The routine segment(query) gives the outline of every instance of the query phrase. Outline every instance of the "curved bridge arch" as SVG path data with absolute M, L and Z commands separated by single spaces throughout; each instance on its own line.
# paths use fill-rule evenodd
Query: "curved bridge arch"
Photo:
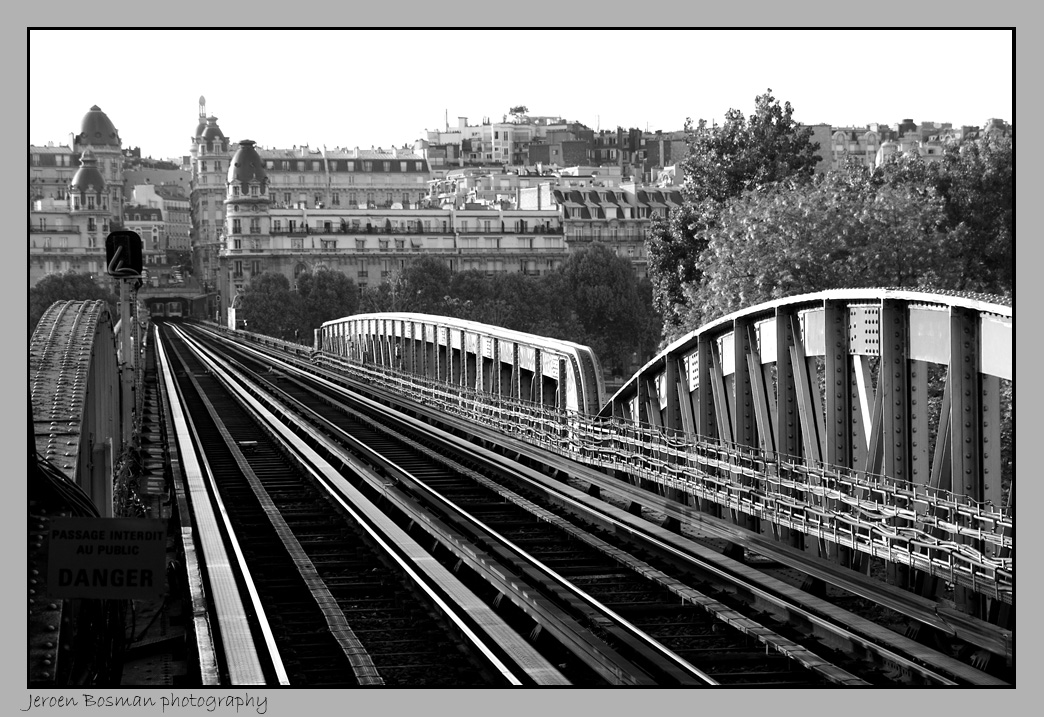
M 646 365 L 609 399 L 601 413 L 759 450 L 768 455 L 781 454 L 925 484 L 1002 506 L 1000 441 L 1002 382 L 1012 382 L 1013 309 L 1006 300 L 993 296 L 884 289 L 847 289 L 808 294 L 768 302 L 722 317 L 677 340 Z M 933 409 L 929 393 L 945 383 L 946 388 Z M 929 423 L 937 409 L 941 415 L 934 426 Z
M 694 446 L 723 444 L 734 455 L 756 455 L 764 466 L 778 466 L 765 475 L 800 475 L 794 487 L 773 489 L 772 495 L 818 517 L 803 528 L 805 548 L 846 561 L 814 525 L 850 517 L 842 505 L 846 488 L 835 496 L 828 483 L 857 486 L 849 496 L 869 501 L 852 521 L 868 531 L 858 549 L 873 555 L 876 543 L 914 550 L 903 530 L 910 529 L 927 541 L 949 541 L 951 557 L 969 549 L 970 562 L 982 561 L 984 574 L 998 574 L 1010 585 L 1014 542 L 1014 461 L 1003 445 L 1013 432 L 1013 310 L 1008 300 L 992 296 L 883 289 L 834 290 L 766 302 L 720 318 L 673 342 L 608 400 L 599 415 L 649 424 L 657 435 L 688 435 Z M 750 529 L 788 536 L 770 521 L 772 513 L 752 504 L 752 513 L 734 510 L 732 520 Z M 898 493 L 874 498 L 873 484 Z M 977 516 L 963 527 L 962 510 Z
M 113 463 L 121 448 L 120 415 L 120 380 L 113 324 L 106 303 L 102 301 L 60 301 L 53 304 L 43 315 L 29 343 L 29 388 L 34 432 L 37 452 L 84 490 L 104 517 L 111 517 Z
M 590 414 L 596 413 L 604 399 L 604 382 L 598 359 L 589 347 L 566 341 L 539 336 L 456 318 L 408 312 L 387 312 L 354 315 L 326 322 L 316 332 L 316 348 L 327 353 L 400 370 L 416 375 L 478 390 L 497 396 L 531 402 L 545 407 Z

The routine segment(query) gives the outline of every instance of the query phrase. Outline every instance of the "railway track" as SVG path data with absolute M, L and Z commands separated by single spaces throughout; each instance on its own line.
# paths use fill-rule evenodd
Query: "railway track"
M 562 497 L 537 506 L 533 495 L 546 497 L 546 486 L 527 498 L 490 479 L 488 466 L 482 473 L 443 455 L 446 449 L 425 447 L 410 437 L 389 438 L 385 432 L 375 432 L 375 418 L 345 417 L 355 410 L 332 404 L 330 385 L 322 387 L 327 405 L 317 408 L 313 392 L 282 369 L 268 377 L 287 403 L 298 403 L 316 422 L 326 422 L 323 432 L 330 436 L 341 430 L 356 442 L 378 448 L 384 460 L 374 459 L 386 479 L 392 475 L 396 488 L 439 515 L 441 520 L 451 521 L 447 503 L 464 510 L 480 527 L 459 527 L 460 532 L 493 554 L 504 554 L 497 544 L 509 543 L 525 553 L 528 567 L 518 571 L 534 584 L 541 584 L 531 565 L 555 569 L 568 584 L 624 622 L 632 625 L 680 662 L 698 667 L 701 661 L 712 669 L 714 681 L 729 684 L 791 684 L 795 683 L 890 684 L 899 679 L 918 684 L 958 684 L 970 675 L 936 671 L 924 663 L 924 650 L 911 657 L 891 644 L 884 647 L 851 633 L 804 608 L 784 604 L 781 598 L 749 586 L 738 589 L 709 581 L 691 566 L 681 566 L 676 556 L 665 559 L 653 550 L 646 561 L 634 554 L 634 542 L 616 540 L 619 527 L 609 528 L 601 538 L 591 534 L 591 524 L 581 525 L 575 510 L 562 510 Z M 572 608 L 592 631 L 613 644 L 612 631 L 603 628 L 606 613 Z M 735 599 L 735 593 L 762 593 L 753 601 L 764 614 L 755 617 L 741 614 L 744 601 Z M 642 650 L 617 639 L 616 647 L 630 658 Z M 669 669 L 653 679 L 672 684 Z M 477 467 L 471 450 L 461 460 Z M 841 656 L 842 647 L 860 659 Z M 257 366 L 268 372 L 272 368 L 262 360 Z M 547 528 L 553 523 L 558 533 L 552 537 Z M 773 602 L 775 610 L 764 611 L 766 602 Z M 773 611 L 780 619 L 775 623 L 768 617 Z M 673 575 L 686 575 L 687 585 Z M 798 643 L 811 641 L 812 650 Z M 460 556 L 445 559 L 462 563 Z M 644 665 L 650 674 L 659 669 Z M 555 597 L 555 588 L 544 588 Z M 415 517 L 402 520 L 415 524 Z
M 417 546 L 382 528 L 364 506 L 347 506 L 331 499 L 313 478 L 316 467 L 265 428 L 260 414 L 234 399 L 212 365 L 208 366 L 179 338 L 167 337 L 172 371 L 202 465 L 201 473 L 213 479 L 206 491 L 196 491 L 192 501 L 194 514 L 206 502 L 218 517 L 212 525 L 198 525 L 200 533 L 222 529 L 222 539 L 203 546 L 207 574 L 219 570 L 221 556 L 234 563 L 230 576 L 208 583 L 216 598 L 231 591 L 244 598 L 208 606 L 216 613 L 216 651 L 224 664 L 224 679 L 234 684 L 349 685 L 490 685 L 564 682 L 555 670 L 525 646 L 510 652 L 520 640 L 494 618 L 486 625 L 490 635 L 475 636 L 470 619 L 457 614 L 444 598 L 452 598 L 453 580 L 435 570 L 420 577 L 403 553 Z M 500 658 L 507 652 L 527 665 L 525 670 Z M 500 641 L 486 646 L 492 635 Z

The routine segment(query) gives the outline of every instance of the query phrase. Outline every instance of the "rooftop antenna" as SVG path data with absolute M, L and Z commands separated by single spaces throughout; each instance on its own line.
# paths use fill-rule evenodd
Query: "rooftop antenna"
M 449 132 L 448 117 L 448 108 L 446 108 L 445 111 L 445 124 L 446 132 Z

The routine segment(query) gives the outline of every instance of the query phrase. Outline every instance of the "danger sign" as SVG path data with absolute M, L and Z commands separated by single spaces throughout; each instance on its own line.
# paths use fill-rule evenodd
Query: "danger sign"
M 134 518 L 57 518 L 52 520 L 48 532 L 48 570 L 47 595 L 58 598 L 139 599 L 159 596 L 165 591 L 166 521 Z

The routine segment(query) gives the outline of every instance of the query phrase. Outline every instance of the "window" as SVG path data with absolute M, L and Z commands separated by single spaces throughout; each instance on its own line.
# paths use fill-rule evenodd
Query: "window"
M 287 192 L 284 192 L 283 197 L 283 203 L 289 205 L 292 201 L 291 197 L 291 193 Z
M 34 166 L 39 166 L 40 164 L 40 155 L 38 154 L 33 154 L 32 157 L 32 162 Z
M 267 161 L 266 162 L 266 169 L 269 170 L 274 170 L 274 165 L 275 165 L 274 161 L 270 160 L 269 160 Z
M 236 260 L 234 263 L 234 277 L 242 277 L 243 271 L 243 262 L 240 260 Z
M 88 231 L 94 231 L 97 229 L 94 217 L 89 217 L 87 223 L 87 227 Z M 42 223 L 45 220 L 41 220 Z
M 259 275 L 261 272 L 261 260 L 253 260 L 251 263 L 251 273 L 254 275 Z
M 383 164 L 383 169 L 385 172 L 389 172 L 390 170 L 391 165 L 390 161 L 385 161 L 381 163 Z
M 272 230 L 274 233 L 278 233 L 282 231 L 281 220 L 279 219 L 273 219 L 273 225 Z
M 369 160 L 364 160 L 362 164 L 363 164 L 363 171 L 367 172 L 371 172 L 373 168 L 373 162 Z
M 299 185 L 301 185 L 305 184 L 305 179 L 304 175 L 299 175 L 298 177 L 298 181 Z
M 415 161 L 415 171 L 419 171 L 417 172 L 423 171 L 423 164 L 421 161 L 417 161 L 416 163 Z
M 87 195 L 87 209 L 91 210 L 95 208 L 95 197 L 92 195 Z
M 347 161 L 346 163 L 347 167 L 347 171 L 351 172 L 355 171 L 355 162 L 353 161 Z
M 403 161 L 401 162 L 400 163 L 400 170 L 404 172 L 408 172 L 408 163 L 409 162 Z
M 255 197 L 259 195 L 259 189 L 258 185 L 255 184 L 250 186 L 250 194 Z
M 355 241 L 356 247 L 356 251 L 365 251 L 366 247 L 366 239 L 356 239 Z
M 233 241 L 233 248 L 237 250 L 242 249 L 242 239 L 239 237 L 235 237 Z
M 340 206 L 340 195 L 338 192 L 334 192 L 332 198 L 332 204 L 336 206 Z
M 250 234 L 261 234 L 260 223 L 260 219 L 256 217 L 251 218 L 250 229 Z
M 240 189 L 239 185 L 233 185 L 232 188 L 233 192 L 233 196 L 239 196 L 240 192 Z
M 320 162 L 318 161 L 313 161 L 312 164 L 312 171 L 319 171 L 320 169 Z
M 232 231 L 235 235 L 241 233 L 241 220 L 238 218 L 233 218 L 233 224 Z
M 200 161 L 200 171 L 202 172 L 206 172 L 207 170 L 207 162 L 205 161 Z
M 336 250 L 336 239 L 322 239 L 321 242 L 321 249 L 324 251 L 332 251 Z
M 291 238 L 291 250 L 303 250 L 303 238 Z

